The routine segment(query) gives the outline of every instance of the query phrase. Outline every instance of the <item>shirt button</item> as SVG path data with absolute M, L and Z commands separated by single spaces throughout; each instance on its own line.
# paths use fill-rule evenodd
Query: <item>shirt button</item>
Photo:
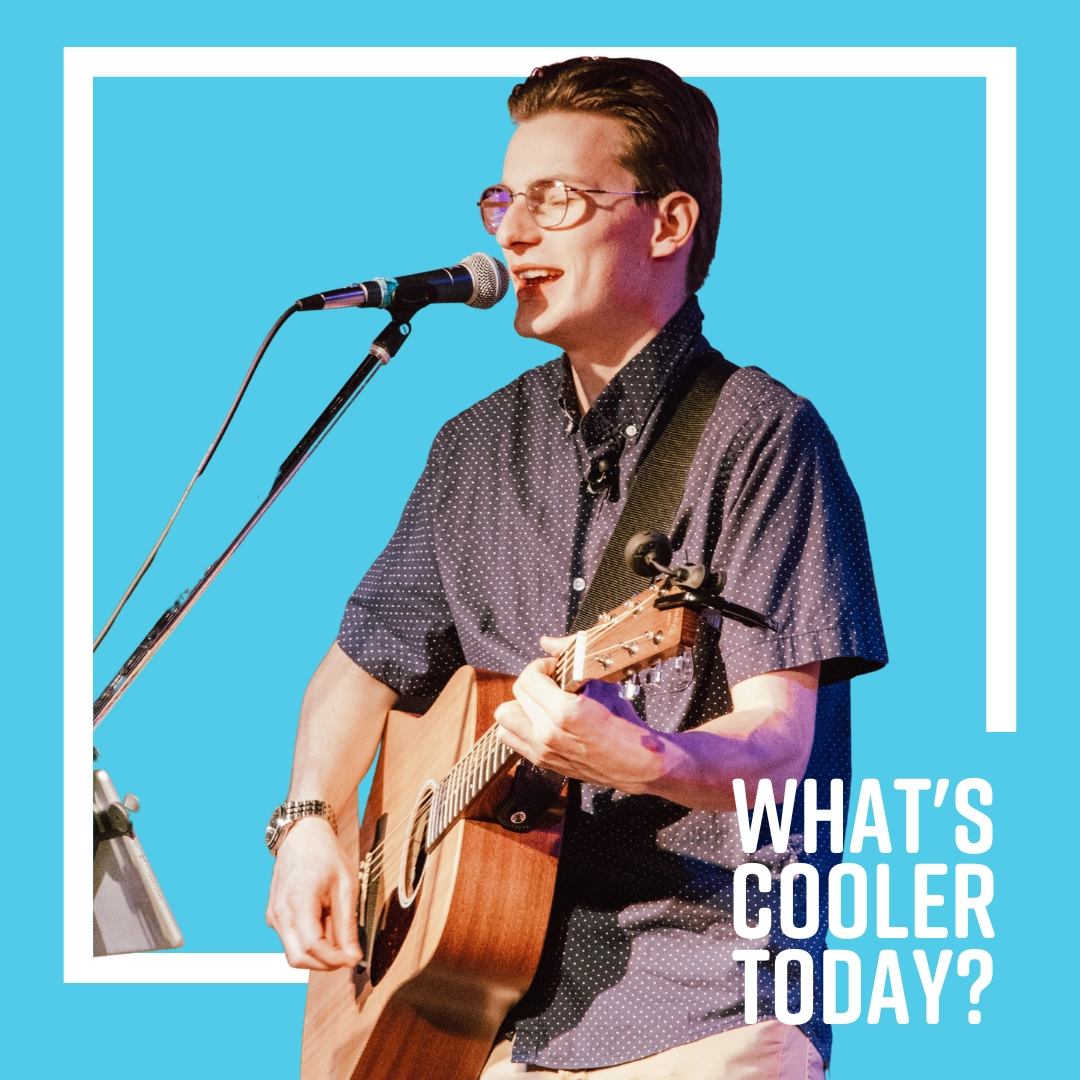
M 574 579 L 572 584 L 574 590 L 580 592 L 584 590 L 586 586 L 585 579 L 578 577 Z
M 636 425 L 630 423 L 625 429 L 625 433 L 627 437 L 633 438 L 638 432 Z

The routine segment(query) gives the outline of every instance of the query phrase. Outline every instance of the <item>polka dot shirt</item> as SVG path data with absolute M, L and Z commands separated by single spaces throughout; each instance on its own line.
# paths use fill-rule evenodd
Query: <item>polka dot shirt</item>
M 702 356 L 701 311 L 694 297 L 618 374 L 582 417 L 565 356 L 532 370 L 444 425 L 391 541 L 347 602 L 338 643 L 358 664 L 400 694 L 399 708 L 423 712 L 462 663 L 515 674 L 540 654 L 539 636 L 566 632 L 624 505 L 627 483 L 654 434 L 661 405 Z M 780 628 L 773 634 L 726 621 L 720 631 L 704 623 L 694 652 L 693 681 L 664 679 L 634 703 L 648 724 L 663 732 L 685 729 L 731 710 L 729 686 L 757 674 L 822 662 L 814 743 L 806 776 L 818 778 L 822 804 L 835 777 L 850 785 L 850 711 L 847 679 L 883 666 L 887 658 L 860 504 L 830 432 L 812 405 L 754 367 L 730 375 L 698 447 L 672 534 L 678 561 L 703 562 L 727 572 L 726 598 L 767 614 Z M 749 944 L 733 933 L 732 872 L 743 861 L 766 862 L 777 878 L 786 862 L 802 858 L 826 873 L 834 862 L 823 823 L 817 854 L 803 852 L 801 784 L 788 852 L 775 853 L 765 825 L 761 851 L 744 855 L 734 814 L 690 810 L 664 800 L 581 785 L 567 827 L 547 942 L 534 984 L 507 1022 L 515 1033 L 514 1059 L 556 1069 L 600 1068 L 636 1059 L 743 1024 L 743 972 L 730 953 Z M 803 1029 L 828 1061 L 831 1031 L 821 1020 L 820 962 L 825 920 L 817 937 L 790 942 L 777 930 L 752 948 L 806 948 L 815 958 L 815 1010 Z M 759 1018 L 772 1016 L 771 967 L 759 966 Z M 587 688 L 614 711 L 632 708 L 608 683 Z M 791 1008 L 797 1012 L 799 979 L 790 978 Z

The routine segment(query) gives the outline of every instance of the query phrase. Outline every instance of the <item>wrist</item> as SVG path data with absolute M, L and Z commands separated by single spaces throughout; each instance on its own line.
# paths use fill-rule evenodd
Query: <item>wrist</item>
M 277 858 L 286 847 L 296 848 L 298 844 L 302 847 L 315 844 L 318 838 L 317 834 L 321 832 L 330 836 L 336 844 L 337 838 L 326 819 L 316 816 L 311 816 L 296 820 L 291 824 L 277 842 L 273 853 Z
M 642 763 L 640 773 L 642 777 L 641 794 L 649 794 L 667 798 L 684 787 L 689 773 L 693 772 L 693 761 L 677 735 L 648 730 L 640 738 Z
M 265 840 L 271 855 L 276 855 L 281 844 L 289 833 L 299 822 L 313 818 L 321 818 L 336 835 L 337 828 L 336 814 L 330 804 L 320 799 L 307 799 L 305 800 L 288 800 L 277 807 L 272 814 L 266 829 Z
M 680 753 L 669 736 L 642 725 L 631 725 L 630 744 L 623 759 L 625 772 L 629 775 L 626 782 L 615 786 L 630 794 L 658 794 L 658 788 L 663 787 L 673 768 L 673 757 Z

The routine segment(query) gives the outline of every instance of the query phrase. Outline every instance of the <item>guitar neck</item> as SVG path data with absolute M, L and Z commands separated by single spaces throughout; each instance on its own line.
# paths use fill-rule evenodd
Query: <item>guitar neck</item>
M 692 611 L 679 608 L 661 611 L 655 607 L 656 599 L 670 594 L 670 587 L 653 585 L 602 617 L 591 630 L 579 632 L 555 662 L 554 680 L 565 692 L 576 693 L 587 680 L 618 680 L 668 657 L 693 644 L 698 619 Z M 518 760 L 518 755 L 496 739 L 497 724 L 492 725 L 433 791 L 426 843 L 430 850 L 462 815 L 481 798 L 488 786 Z
M 433 848 L 454 823 L 477 801 L 487 787 L 520 756 L 496 738 L 497 725 L 493 724 L 475 743 L 471 749 L 437 786 L 433 795 L 428 827 L 427 849 Z

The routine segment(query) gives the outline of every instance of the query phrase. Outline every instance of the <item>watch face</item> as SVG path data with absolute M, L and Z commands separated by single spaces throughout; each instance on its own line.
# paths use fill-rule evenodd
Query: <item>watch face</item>
M 306 816 L 321 816 L 336 830 L 336 825 L 331 811 L 325 803 L 315 800 L 298 803 L 294 802 L 282 804 L 275 809 L 266 830 L 266 843 L 272 854 L 283 836 L 284 832 L 296 821 Z
M 265 838 L 267 846 L 272 851 L 281 829 L 284 822 L 280 815 L 280 808 L 275 810 L 266 829 Z

